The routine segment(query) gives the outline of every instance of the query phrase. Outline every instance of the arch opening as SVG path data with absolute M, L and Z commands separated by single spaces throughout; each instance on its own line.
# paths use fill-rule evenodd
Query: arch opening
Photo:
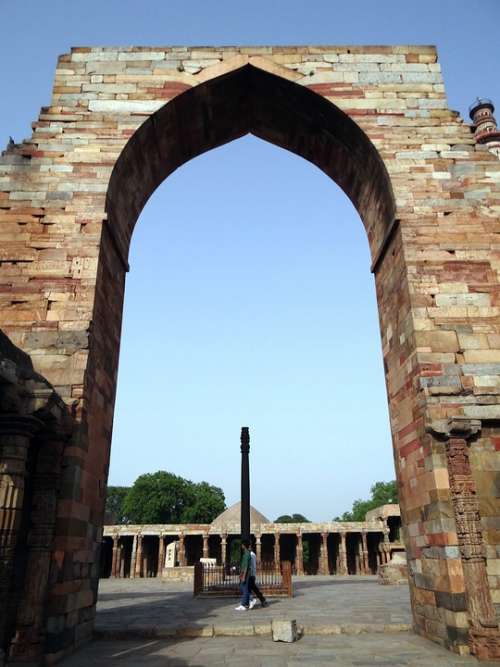
M 106 212 L 122 257 L 127 257 L 133 228 L 146 201 L 163 180 L 179 166 L 198 155 L 249 133 L 294 153 L 315 164 L 338 184 L 354 204 L 365 227 L 373 259 L 380 248 L 394 218 L 395 206 L 390 180 L 384 164 L 376 148 L 358 125 L 334 104 L 307 88 L 248 64 L 231 72 L 207 81 L 179 95 L 162 107 L 140 126 L 130 139 L 117 160 L 110 179 L 106 200 Z

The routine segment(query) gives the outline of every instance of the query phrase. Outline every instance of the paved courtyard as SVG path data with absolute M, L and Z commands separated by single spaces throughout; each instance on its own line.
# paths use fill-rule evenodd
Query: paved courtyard
M 96 629 L 105 638 L 135 637 L 172 634 L 176 629 L 203 628 L 214 629 L 215 634 L 226 634 L 232 630 L 241 629 L 241 634 L 251 631 L 252 626 L 257 628 L 257 632 L 269 631 L 272 619 L 294 618 L 306 630 L 326 626 L 378 626 L 379 631 L 385 626 L 390 626 L 396 631 L 406 628 L 411 622 L 408 586 L 380 586 L 374 576 L 358 577 L 294 577 L 294 598 L 270 598 L 268 608 L 261 609 L 259 604 L 250 612 L 236 612 L 234 608 L 239 600 L 222 598 L 208 599 L 193 598 L 191 583 L 163 583 L 157 579 L 105 579 L 100 582 Z
M 237 600 L 217 599 L 193 599 L 191 584 L 163 583 L 157 579 L 101 580 L 96 629 L 103 639 L 93 641 L 62 662 L 65 667 L 112 667 L 116 665 L 143 665 L 147 667 L 212 667 L 229 665 L 233 667 L 289 667 L 303 665 L 338 667 L 480 667 L 473 657 L 460 657 L 405 630 L 410 624 L 409 594 L 407 586 L 380 586 L 375 577 L 317 577 L 294 578 L 294 598 L 270 600 L 269 608 L 242 612 L 234 611 Z M 295 618 L 305 631 L 301 639 L 293 644 L 273 642 L 269 632 L 272 619 Z M 500 663 L 487 663 L 499 667 Z
M 104 667 L 142 665 L 146 667 L 217 667 L 221 666 L 242 667 L 298 667 L 304 665 L 319 667 L 478 667 L 482 664 L 472 657 L 459 657 L 420 637 L 407 633 L 387 634 L 342 635 L 330 637 L 305 636 L 294 644 L 274 643 L 270 637 L 234 637 L 183 639 L 177 640 L 95 641 L 62 663 L 65 667 Z M 492 666 L 500 663 L 486 663 Z

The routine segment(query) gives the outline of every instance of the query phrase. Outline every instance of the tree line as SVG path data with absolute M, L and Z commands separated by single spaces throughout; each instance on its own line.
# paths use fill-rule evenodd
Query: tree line
M 108 486 L 105 510 L 107 524 L 151 524 L 210 523 L 227 508 L 223 490 L 204 481 L 196 483 L 165 471 L 140 475 L 131 487 L 119 486 Z
M 333 521 L 355 522 L 364 521 L 366 513 L 371 510 L 386 504 L 399 504 L 397 482 L 394 480 L 387 482 L 377 482 L 373 484 L 370 490 L 371 494 L 371 498 L 367 500 L 363 500 L 359 499 L 354 501 L 351 510 L 345 512 L 341 515 L 333 518 Z
M 166 471 L 159 471 L 140 475 L 131 487 L 121 486 L 108 486 L 105 510 L 107 524 L 157 524 L 210 523 L 226 509 L 225 497 L 223 490 L 204 481 L 196 483 Z M 374 483 L 370 490 L 371 496 L 368 500 L 355 499 L 351 510 L 333 518 L 333 521 L 364 521 L 367 512 L 383 504 L 398 504 L 398 491 L 396 481 Z M 276 519 L 275 523 L 306 523 L 310 522 L 302 513 L 283 514 Z

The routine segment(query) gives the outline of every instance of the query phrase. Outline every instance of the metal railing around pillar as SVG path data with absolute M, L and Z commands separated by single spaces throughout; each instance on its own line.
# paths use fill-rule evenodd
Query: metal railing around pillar
M 236 597 L 240 594 L 239 587 L 239 568 L 234 566 L 211 565 L 199 562 L 194 565 L 194 596 L 221 597 Z M 281 563 L 281 569 L 276 566 L 275 562 L 262 563 L 257 572 L 257 583 L 260 589 L 266 597 L 293 597 L 291 562 L 285 561 Z

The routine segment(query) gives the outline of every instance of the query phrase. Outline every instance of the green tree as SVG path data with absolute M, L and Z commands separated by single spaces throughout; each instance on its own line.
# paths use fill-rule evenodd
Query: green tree
M 367 512 L 380 506 L 386 504 L 398 504 L 398 490 L 396 481 L 388 482 L 377 482 L 373 484 L 370 490 L 372 497 L 368 500 L 363 500 L 359 499 L 354 501 L 351 511 L 346 511 L 340 516 L 335 517 L 333 521 L 364 521 Z
M 278 517 L 275 521 L 275 523 L 311 523 L 303 514 L 295 513 L 291 515 L 282 515 Z
M 197 484 L 191 484 L 189 504 L 185 508 L 182 514 L 182 523 L 211 523 L 217 516 L 223 512 L 226 507 L 225 502 L 225 497 L 223 491 L 218 487 L 210 485 L 206 482 L 202 482 Z
M 107 491 L 105 507 L 105 523 L 109 525 L 125 524 L 129 522 L 123 509 L 123 502 L 130 488 L 131 487 L 119 486 L 108 486 Z
M 223 491 L 204 482 L 197 484 L 168 472 L 164 471 L 140 475 L 127 493 L 123 503 L 123 511 L 131 523 L 209 523 L 225 509 L 225 501 Z
M 132 523 L 181 523 L 183 512 L 190 498 L 189 489 L 189 482 L 181 477 L 165 471 L 159 471 L 155 473 L 143 474 L 137 478 L 124 500 L 124 511 Z

